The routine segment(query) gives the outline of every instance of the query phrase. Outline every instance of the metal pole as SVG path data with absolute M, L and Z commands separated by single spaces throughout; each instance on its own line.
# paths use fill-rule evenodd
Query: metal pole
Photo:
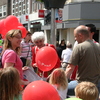
M 30 31 L 30 21 L 28 21 L 28 31 Z
M 56 29 L 55 16 L 55 9 L 53 8 L 51 8 L 51 33 L 50 37 L 51 43 L 52 44 L 56 46 Z

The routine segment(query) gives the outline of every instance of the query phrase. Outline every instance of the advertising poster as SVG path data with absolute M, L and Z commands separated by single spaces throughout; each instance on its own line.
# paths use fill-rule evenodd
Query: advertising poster
M 62 23 L 62 19 L 63 21 L 62 17 L 62 13 L 63 13 L 61 9 L 56 9 L 55 13 L 55 17 L 56 23 Z

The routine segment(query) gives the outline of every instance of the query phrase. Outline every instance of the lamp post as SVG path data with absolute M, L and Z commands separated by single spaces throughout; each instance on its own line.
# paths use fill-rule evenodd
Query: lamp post
M 54 44 L 56 47 L 56 29 L 55 25 L 56 27 L 55 18 L 55 8 L 51 8 L 51 33 L 50 38 L 51 42 L 50 40 L 51 44 Z
M 57 45 L 56 44 L 56 29 L 55 16 L 55 9 L 63 8 L 66 0 L 42 0 L 44 3 L 45 8 L 47 9 L 51 9 L 51 32 L 50 39 L 51 41 L 50 40 L 51 44 Z

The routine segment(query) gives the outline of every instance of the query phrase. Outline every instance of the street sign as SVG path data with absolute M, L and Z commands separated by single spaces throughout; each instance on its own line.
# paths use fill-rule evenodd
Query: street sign
M 38 13 L 38 17 L 44 18 L 44 11 L 46 10 L 39 10 Z
M 24 15 L 24 21 L 29 21 L 29 16 L 28 15 Z

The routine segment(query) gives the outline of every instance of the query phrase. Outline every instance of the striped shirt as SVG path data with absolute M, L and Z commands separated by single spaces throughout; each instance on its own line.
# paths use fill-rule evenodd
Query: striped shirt
M 22 48 L 21 52 L 21 56 L 19 57 L 25 57 L 23 58 L 31 59 L 32 55 L 31 46 L 29 43 L 25 43 L 25 41 L 22 41 L 21 44 L 21 48 Z

